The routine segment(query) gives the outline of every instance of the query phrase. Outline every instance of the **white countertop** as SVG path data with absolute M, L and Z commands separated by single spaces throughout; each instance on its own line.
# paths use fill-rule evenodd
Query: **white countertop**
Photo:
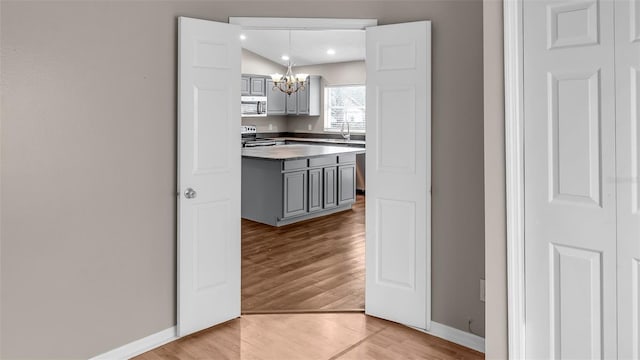
M 272 160 L 286 160 L 307 158 L 331 155 L 350 154 L 356 154 L 365 152 L 364 148 L 343 147 L 318 145 L 283 145 L 242 148 L 242 157 L 258 158 Z

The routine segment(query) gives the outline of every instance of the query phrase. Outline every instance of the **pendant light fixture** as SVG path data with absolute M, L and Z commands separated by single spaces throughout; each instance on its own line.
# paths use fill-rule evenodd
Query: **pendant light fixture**
M 285 93 L 290 96 L 292 94 L 300 90 L 304 90 L 305 89 L 304 85 L 308 74 L 301 73 L 294 75 L 292 71 L 291 52 L 291 30 L 289 30 L 289 45 L 288 47 L 289 55 L 287 59 L 288 63 L 287 71 L 284 75 L 277 73 L 271 75 L 274 85 L 272 90 L 274 91 L 278 90 Z

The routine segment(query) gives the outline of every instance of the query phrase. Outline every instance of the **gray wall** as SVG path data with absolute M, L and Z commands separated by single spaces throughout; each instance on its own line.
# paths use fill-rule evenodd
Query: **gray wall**
M 484 113 L 485 189 L 485 219 L 486 317 L 491 320 L 486 323 L 486 359 L 508 359 L 507 314 L 506 240 L 505 160 L 504 103 L 503 30 L 502 0 L 484 0 L 483 10 L 484 26 Z
M 433 21 L 433 320 L 464 330 L 472 317 L 474 332 L 484 334 L 484 307 L 478 297 L 478 281 L 484 274 L 483 118 L 482 1 L 341 1 L 330 7 L 326 1 L 173 1 L 86 1 L 2 1 L 0 37 L 2 57 L 1 143 L 0 233 L 2 358 L 87 358 L 175 325 L 175 254 L 176 70 L 176 16 L 182 15 L 226 22 L 229 16 L 375 17 L 382 24 L 428 19 Z

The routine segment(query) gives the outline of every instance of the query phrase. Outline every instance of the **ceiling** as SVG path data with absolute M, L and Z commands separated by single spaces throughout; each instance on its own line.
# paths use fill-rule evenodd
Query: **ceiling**
M 333 63 L 350 61 L 365 60 L 365 31 L 359 30 L 243 30 L 242 34 L 246 37 L 242 42 L 242 46 L 246 49 L 279 64 L 286 65 L 287 61 L 281 59 L 282 55 L 289 55 L 293 64 L 299 66 Z M 336 53 L 332 55 L 327 54 L 328 49 L 333 49 Z M 291 51 L 289 51 L 289 33 L 291 33 Z

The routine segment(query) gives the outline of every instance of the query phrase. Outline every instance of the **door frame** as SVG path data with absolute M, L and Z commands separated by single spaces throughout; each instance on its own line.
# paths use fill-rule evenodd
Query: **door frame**
M 244 29 L 271 30 L 360 30 L 366 30 L 367 27 L 378 26 L 378 19 L 348 19 L 326 18 L 287 18 L 265 17 L 229 17 L 229 23 L 240 26 Z M 432 242 L 431 235 L 431 217 L 432 209 L 430 196 L 427 197 L 427 210 L 429 215 L 428 224 L 428 230 L 426 242 L 427 251 L 426 266 L 427 270 L 426 279 L 427 280 L 426 287 L 425 319 L 426 327 L 425 331 L 430 331 L 432 322 L 432 285 L 431 278 L 432 270 L 431 247 Z M 430 166 L 427 175 L 431 179 L 432 169 Z M 431 122 L 431 116 L 429 116 L 429 122 Z
M 524 63 L 523 28 L 523 10 L 524 0 L 503 0 L 504 32 L 505 128 L 506 211 L 507 233 L 507 262 L 508 350 L 510 359 L 524 359 L 526 354 L 525 349 L 526 344 L 525 329 L 525 287 L 524 188 L 524 114 L 523 110 L 524 98 L 523 68 Z
M 324 18 L 285 18 L 263 17 L 229 17 L 228 24 L 238 25 L 246 29 L 283 30 L 364 30 L 368 27 L 373 26 L 378 26 L 378 19 L 346 19 Z M 431 247 L 431 229 L 429 226 L 426 242 L 427 251 L 426 268 L 427 272 L 426 277 L 427 281 L 425 313 L 427 329 L 422 331 L 429 332 L 432 323 L 431 314 L 432 299 L 431 292 L 431 278 L 432 270 Z M 430 218 L 432 209 L 430 197 L 427 200 L 427 208 L 429 216 L 428 222 L 431 224 Z M 432 170 L 429 168 L 427 175 L 430 179 Z M 178 290 L 177 297 L 179 303 L 180 294 Z M 431 116 L 429 120 L 431 123 Z

